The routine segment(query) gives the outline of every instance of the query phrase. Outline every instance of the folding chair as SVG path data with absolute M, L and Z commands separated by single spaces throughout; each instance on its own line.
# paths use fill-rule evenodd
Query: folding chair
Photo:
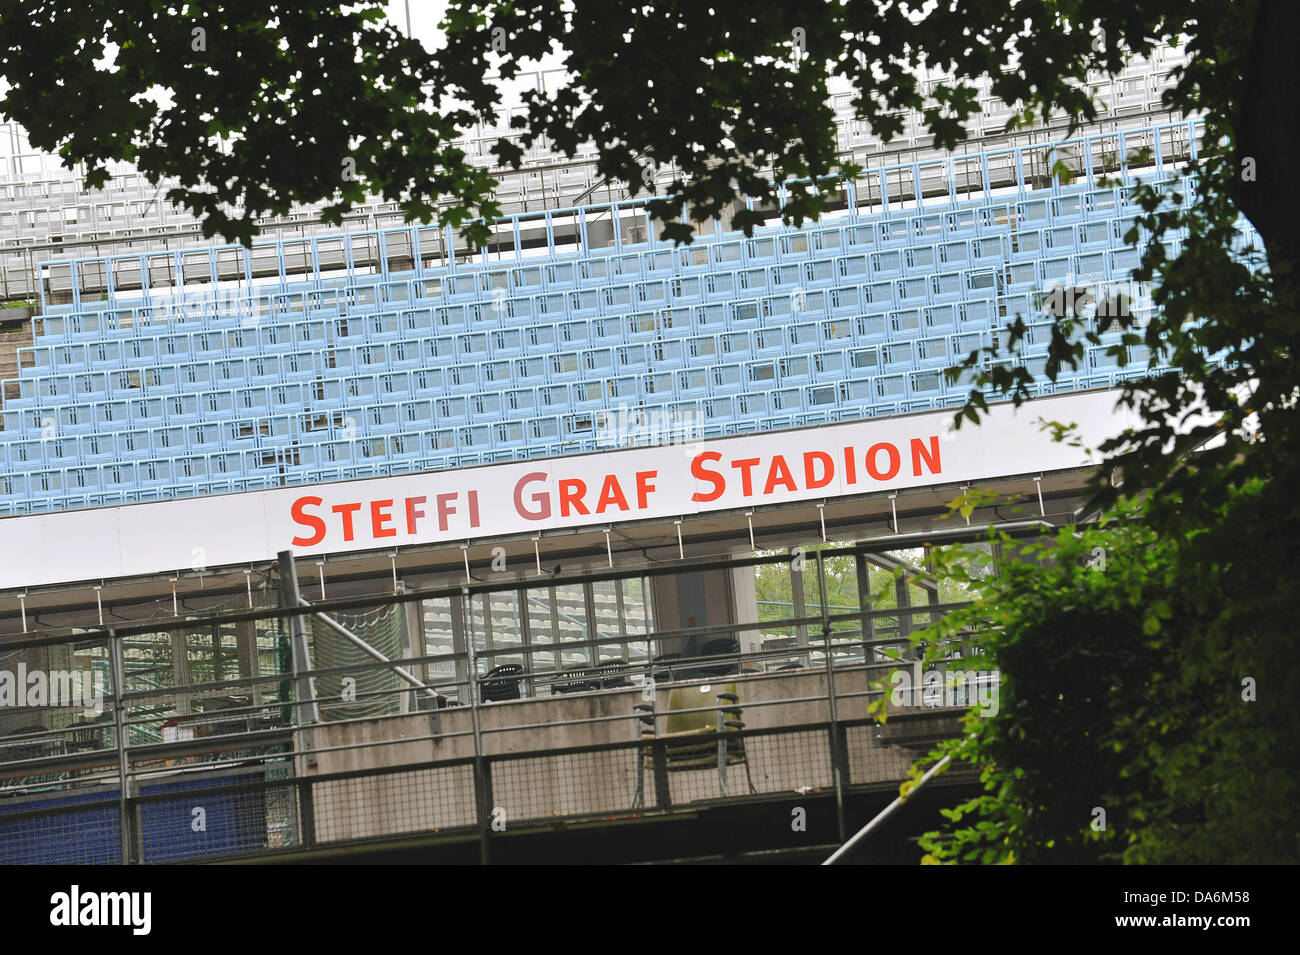
M 654 702 L 637 704 L 639 736 L 643 744 L 637 751 L 637 784 L 632 808 L 642 808 L 644 804 L 644 779 L 646 764 L 654 761 L 651 745 L 654 740 L 666 740 L 663 750 L 669 772 L 691 771 L 716 767 L 721 795 L 727 797 L 727 767 L 743 763 L 750 794 L 756 794 L 742 737 L 743 725 L 735 683 L 714 685 L 700 684 L 673 688 L 670 692 L 664 734 L 658 734 Z M 716 708 L 702 709 L 694 704 L 711 692 L 716 700 Z M 715 735 L 716 739 L 699 739 Z

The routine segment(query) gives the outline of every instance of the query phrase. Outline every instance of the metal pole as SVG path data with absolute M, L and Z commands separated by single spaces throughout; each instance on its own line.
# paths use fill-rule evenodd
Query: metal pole
M 809 648 L 808 629 L 805 619 L 806 609 L 802 568 L 796 569 L 796 560 L 791 560 L 790 570 L 792 605 L 792 616 L 799 621 L 795 626 L 795 635 L 797 639 L 797 646 L 805 651 Z M 805 653 L 802 658 L 810 665 L 810 655 Z
M 109 651 L 114 693 L 114 720 L 118 761 L 119 795 L 119 819 L 121 864 L 125 865 L 131 862 L 133 842 L 133 827 L 128 802 L 128 768 L 126 748 L 126 732 L 123 699 L 124 689 L 124 668 L 121 641 L 111 627 L 108 632 Z
M 835 685 L 833 654 L 828 608 L 828 599 L 823 556 L 819 551 L 817 555 L 818 577 L 824 648 L 826 658 L 828 701 L 831 731 L 832 766 L 836 797 L 838 838 L 843 840 L 846 832 L 846 823 L 843 798 L 843 761 L 841 757 Z
M 822 863 L 824 865 L 834 865 L 855 846 L 903 805 L 905 797 L 899 796 L 848 841 Z M 909 797 L 917 792 L 945 767 L 951 760 L 951 756 L 945 756 L 925 774 L 909 792 Z
M 432 689 L 400 665 L 390 660 L 379 651 L 325 614 L 320 612 L 315 612 L 310 616 L 351 642 L 377 661 L 383 663 L 400 677 L 417 689 L 422 691 L 436 702 L 443 698 L 436 690 Z M 299 606 L 309 608 L 313 604 L 299 597 Z
M 305 622 L 302 614 L 293 614 L 288 619 L 291 638 L 292 660 L 296 680 L 295 687 L 297 722 L 305 749 L 312 750 L 312 736 L 310 726 L 320 721 L 314 677 L 310 676 L 311 664 L 308 648 Z M 283 603 L 286 609 L 301 606 L 302 600 L 299 592 L 293 553 L 286 550 L 277 554 Z M 307 752 L 305 765 L 315 768 L 316 758 L 314 752 Z
M 470 697 L 471 719 L 475 758 L 475 783 L 478 806 L 477 811 L 480 833 L 480 850 L 481 864 L 490 865 L 490 833 L 492 809 L 490 795 L 489 769 L 483 758 L 481 720 L 479 709 L 479 689 L 477 675 L 477 664 L 472 626 L 466 625 L 466 649 L 468 669 L 468 690 Z M 468 588 L 464 588 L 461 597 L 462 604 L 468 604 L 467 624 L 472 621 L 473 607 L 469 601 Z M 485 598 L 485 613 L 490 613 L 490 605 Z

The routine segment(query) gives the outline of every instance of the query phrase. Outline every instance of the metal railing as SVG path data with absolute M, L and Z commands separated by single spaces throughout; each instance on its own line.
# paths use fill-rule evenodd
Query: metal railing
M 234 630 L 242 668 L 237 679 L 190 657 L 189 620 L 6 642 L 0 649 L 0 667 L 38 669 L 81 662 L 112 674 L 95 706 L 21 709 L 0 719 L 0 856 L 7 861 L 149 862 L 234 856 L 431 833 L 478 833 L 486 860 L 494 823 L 527 824 L 634 812 L 670 813 L 700 803 L 768 798 L 793 791 L 832 791 L 840 801 L 850 788 L 897 785 L 919 747 L 955 730 L 959 707 L 919 705 L 900 709 L 934 718 L 921 734 L 883 736 L 867 717 L 866 704 L 883 692 L 878 683 L 914 655 L 904 632 L 877 633 L 877 621 L 903 622 L 907 632 L 937 619 L 960 604 L 881 608 L 817 606 L 774 622 L 752 612 L 727 624 L 602 637 L 578 643 L 623 647 L 622 667 L 585 671 L 526 666 L 513 673 L 491 672 L 497 658 L 554 651 L 553 645 L 425 654 L 418 642 L 401 657 L 333 667 L 313 666 L 321 630 L 308 640 L 308 660 L 289 646 L 295 622 L 383 605 L 411 611 L 404 618 L 422 622 L 421 601 L 449 598 L 468 605 L 472 596 L 519 588 L 518 583 L 476 583 L 414 592 L 227 613 L 217 619 Z M 740 743 L 745 765 L 683 771 L 670 721 L 718 713 L 714 687 L 734 685 L 737 729 L 692 736 L 691 747 Z M 171 686 L 123 688 L 126 651 L 138 659 L 151 645 L 178 676 Z M 809 634 L 797 647 L 740 646 L 735 636 L 773 624 Z M 801 558 L 824 594 L 827 561 L 865 559 L 872 546 L 827 548 Z M 688 572 L 792 563 L 788 554 L 695 563 Z M 662 646 L 693 639 L 695 650 L 670 659 L 633 655 L 631 644 Z M 378 701 L 383 715 L 331 719 L 330 706 L 343 702 Z M 379 686 L 365 679 L 399 665 L 410 679 Z M 682 573 L 675 567 L 622 571 L 624 579 Z M 564 579 L 564 583 L 620 578 L 612 572 Z M 222 677 L 203 682 L 183 677 L 193 668 Z M 703 638 L 723 641 L 718 652 L 699 652 Z M 644 737 L 646 701 L 653 701 L 649 735 Z M 198 633 L 208 639 L 213 620 L 205 617 Z

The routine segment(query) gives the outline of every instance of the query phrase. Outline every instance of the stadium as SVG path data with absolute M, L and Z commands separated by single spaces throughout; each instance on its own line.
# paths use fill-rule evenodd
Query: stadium
M 975 791 L 971 773 L 940 776 L 900 811 L 890 808 L 914 760 L 958 725 L 987 682 L 943 689 L 942 668 L 915 669 L 918 690 L 877 723 L 866 708 L 913 649 L 908 637 L 967 601 L 966 590 L 934 569 L 959 547 L 996 556 L 990 528 L 1027 543 L 1084 520 L 1100 443 L 1135 422 L 1115 389 L 1147 371 L 1148 350 L 1104 334 L 1078 367 L 1046 380 L 1053 297 L 1082 289 L 1097 309 L 1119 300 L 1142 321 L 1153 307 L 1148 287 L 1133 282 L 1136 185 L 1182 182 L 1203 141 L 1204 119 L 1168 112 L 1160 99 L 1186 54 L 1164 46 L 1119 74 L 1088 78 L 1101 112 L 1085 126 L 1043 123 L 1008 133 L 1013 109 L 986 91 L 963 152 L 938 149 L 916 109 L 888 144 L 855 118 L 848 92 L 833 94 L 839 153 L 863 172 L 834 184 L 828 213 L 798 228 L 750 201 L 764 221 L 748 236 L 720 220 L 694 224 L 691 244 L 662 241 L 646 187 L 599 178 L 594 159 L 530 146 L 520 169 L 496 168 L 488 146 L 510 127 L 483 125 L 462 144 L 495 178 L 504 213 L 478 249 L 450 225 L 405 223 L 395 203 L 372 199 L 332 227 L 311 207 L 262 222 L 252 246 L 216 243 L 129 165 L 94 192 L 8 123 L 0 179 L 0 379 L 0 673 L 59 674 L 103 689 L 98 713 L 81 698 L 0 695 L 0 862 L 395 861 L 822 861 L 883 812 L 883 824 L 848 854 L 857 862 L 915 862 L 915 841 L 954 793 Z M 1016 316 L 1024 317 L 1032 399 L 1017 407 L 994 392 L 980 427 L 953 427 L 975 377 L 944 375 L 969 354 L 996 345 Z M 1076 424 L 1080 443 L 1053 441 L 1056 422 Z

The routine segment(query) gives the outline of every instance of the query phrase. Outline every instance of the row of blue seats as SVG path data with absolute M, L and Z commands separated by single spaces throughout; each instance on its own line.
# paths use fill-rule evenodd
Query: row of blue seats
M 751 358 L 768 361 L 799 357 L 815 377 L 851 367 L 921 367 L 944 364 L 987 342 L 996 327 L 990 302 L 977 323 L 969 323 L 957 334 L 950 321 L 970 314 L 950 308 L 823 322 L 602 348 L 556 351 L 546 356 L 487 359 L 461 350 L 490 341 L 487 335 L 439 338 L 425 343 L 424 350 L 415 342 L 382 343 L 287 355 L 158 365 L 145 370 L 82 372 L 25 379 L 4 413 L 6 430 L 43 426 L 43 409 L 57 411 L 115 400 L 137 402 L 149 394 L 154 416 L 217 414 L 234 409 L 259 409 L 304 400 L 307 385 L 316 400 L 433 390 L 460 393 L 487 391 L 503 393 L 517 387 L 588 385 L 591 379 L 631 375 L 660 384 L 647 390 L 660 391 L 675 387 L 672 371 L 694 368 L 699 361 L 735 363 Z M 1041 313 L 1031 325 L 1046 332 L 1051 325 Z
M 392 403 L 329 413 L 275 415 L 224 424 L 214 422 L 133 429 L 113 434 L 76 434 L 52 423 L 44 440 L 17 442 L 7 448 L 8 464 L 16 469 L 41 464 L 65 466 L 66 461 L 132 463 L 152 462 L 189 453 L 207 454 L 222 461 L 221 472 L 241 473 L 256 458 L 266 467 L 291 448 L 297 466 L 299 453 L 315 464 L 316 448 L 333 460 L 344 460 L 374 456 L 399 457 L 431 450 L 466 451 L 476 448 L 524 447 L 558 438 L 571 440 L 593 430 L 602 431 L 602 420 L 618 416 L 630 403 L 611 408 L 607 402 L 586 412 L 519 417 L 516 412 L 532 410 L 479 405 L 469 421 L 493 420 L 492 424 L 456 425 L 433 414 L 445 408 L 446 398 L 435 401 Z M 727 393 L 701 368 L 696 393 L 685 392 L 677 401 L 640 405 L 638 410 L 656 421 L 731 422 L 774 414 L 845 408 L 869 414 L 875 404 L 946 396 L 958 400 L 969 390 L 971 372 L 949 385 L 939 367 L 929 371 L 878 377 L 851 377 L 835 382 L 797 386 L 775 380 L 762 393 Z M 1090 348 L 1082 370 L 1061 376 L 1062 387 L 1096 373 L 1120 368 L 1118 358 Z M 1046 358 L 1040 355 L 1022 361 L 1037 378 L 1043 374 Z M 1130 364 L 1145 363 L 1145 348 L 1128 349 Z M 407 446 L 383 444 L 392 434 L 403 438 Z
M 649 334 L 683 334 L 688 329 L 742 328 L 824 314 L 834 316 L 864 308 L 917 307 L 941 308 L 988 300 L 992 295 L 1027 295 L 1066 281 L 1104 287 L 1124 284 L 1139 255 L 1133 250 L 950 272 L 922 269 L 915 276 L 872 283 L 828 279 L 778 290 L 763 288 L 734 289 L 716 294 L 716 304 L 693 304 L 679 298 L 647 303 L 604 302 L 614 290 L 589 293 L 599 299 L 587 305 L 575 298 L 557 312 L 536 310 L 541 300 L 503 300 L 499 310 L 493 305 L 390 310 L 342 315 L 333 310 L 305 313 L 295 321 L 250 321 L 232 317 L 225 329 L 188 329 L 167 325 L 134 325 L 117 333 L 99 334 L 84 343 L 48 344 L 48 336 L 22 351 L 25 366 L 36 369 L 92 365 L 130 365 L 157 359 L 278 353 L 323 342 L 379 342 L 429 338 L 439 334 L 490 335 L 494 350 L 521 349 L 589 339 L 626 340 Z M 489 318 L 499 311 L 506 319 Z
M 222 493 L 478 465 L 628 446 L 627 442 L 609 438 L 594 423 L 568 440 L 526 440 L 522 445 L 507 439 L 491 449 L 464 450 L 450 447 L 431 455 L 426 432 L 419 431 L 349 442 L 344 446 L 294 447 L 262 452 L 195 454 L 133 464 L 97 464 L 47 469 L 0 477 L 0 514 L 32 513 Z M 772 416 L 751 421 L 712 422 L 699 427 L 689 438 L 742 434 L 855 420 L 863 417 L 861 408 L 841 407 Z M 1038 384 L 1030 392 L 1047 394 L 1087 387 L 1110 387 L 1139 373 L 1133 369 L 1092 374 L 1070 383 Z M 872 416 L 954 407 L 966 394 L 871 404 Z M 232 473 L 236 465 L 246 468 L 243 474 Z M 703 402 L 689 410 L 705 411 Z
M 198 415 L 124 419 L 102 414 L 90 420 L 66 411 L 44 419 L 43 436 L 12 441 L 3 447 L 3 461 L 14 467 L 32 462 L 106 458 L 123 462 L 186 449 L 267 448 L 296 443 L 327 443 L 419 425 L 441 428 L 438 435 L 453 435 L 455 426 L 492 416 L 508 425 L 559 420 L 555 412 L 584 407 L 572 401 L 558 401 L 545 391 L 497 396 L 368 402 L 360 409 L 353 403 L 322 403 L 305 413 L 292 406 L 267 409 L 255 416 L 216 421 Z M 830 403 L 832 396 L 889 398 L 905 393 L 916 397 L 951 390 L 961 393 L 970 373 L 964 373 L 954 389 L 944 389 L 941 366 L 928 371 L 871 377 L 854 368 L 843 381 L 819 384 L 799 384 L 790 377 L 771 381 L 768 390 L 753 394 L 738 383 L 739 371 L 692 370 L 675 389 L 658 393 L 608 387 L 585 409 L 565 416 L 566 421 L 609 410 L 612 402 L 650 406 L 699 398 L 713 399 L 706 416 L 724 420 L 764 413 L 770 402 L 801 403 L 807 408 Z M 1118 359 L 1099 347 L 1088 351 L 1084 370 L 1118 367 Z M 1036 374 L 1042 374 L 1045 354 L 1028 354 L 1022 362 Z M 1132 346 L 1126 352 L 1130 363 L 1146 362 L 1146 346 Z
M 443 327 L 471 327 L 486 322 L 509 326 L 549 316 L 623 314 L 630 308 L 688 307 L 693 303 L 728 301 L 737 294 L 779 293 L 778 298 L 814 289 L 872 289 L 859 297 L 863 302 L 918 295 L 897 279 L 932 278 L 950 293 L 979 287 L 971 271 L 1010 263 L 1017 276 L 1013 284 L 1040 284 L 1062 274 L 1094 275 L 1103 280 L 1124 280 L 1136 262 L 1137 251 L 1112 234 L 1108 242 L 1044 248 L 1037 234 L 951 246 L 925 246 L 853 256 L 830 256 L 796 265 L 772 266 L 747 271 L 715 270 L 703 275 L 617 284 L 599 276 L 588 281 L 589 288 L 569 287 L 531 295 L 518 289 L 472 290 L 459 302 L 449 294 L 422 296 L 410 294 L 429 281 L 392 283 L 377 288 L 353 287 L 329 291 L 287 291 L 270 302 L 219 293 L 186 303 L 162 305 L 83 304 L 77 315 L 48 315 L 38 327 L 41 345 L 84 339 L 97 342 L 105 332 L 129 341 L 216 331 L 226 332 L 338 320 L 345 312 L 354 327 L 369 313 L 379 311 L 394 317 L 391 331 Z M 1123 234 L 1118 220 L 1107 225 L 1108 232 Z
M 859 244 L 898 243 L 901 247 L 928 238 L 978 235 L 979 229 L 1050 221 L 1085 222 L 1094 215 L 1111 216 L 1131 204 L 1131 187 L 1100 186 L 1090 170 L 1077 185 L 1055 183 L 1049 188 L 1033 188 L 1022 180 L 1013 198 L 993 195 L 984 182 L 976 200 L 952 195 L 932 206 L 916 195 L 913 202 L 860 210 L 849 217 L 850 241 Z M 80 278 L 107 277 L 125 285 L 146 275 L 184 276 L 186 280 L 215 280 L 218 257 L 239 257 L 249 275 L 256 260 L 259 270 L 274 262 L 283 280 L 286 261 L 300 262 L 320 271 L 355 268 L 357 261 L 372 265 L 376 254 L 395 247 L 409 257 L 419 255 L 420 235 L 431 230 L 419 228 L 256 244 L 252 251 L 231 247 L 209 250 L 205 271 L 193 251 L 145 254 L 78 260 L 71 264 Z M 654 243 L 638 243 L 629 249 L 644 244 L 647 258 L 629 257 L 616 235 L 612 247 L 597 251 L 603 259 L 618 261 L 622 270 L 642 274 L 674 268 L 742 261 L 741 239 L 717 231 L 717 249 L 712 257 L 699 246 L 689 250 L 653 249 Z M 585 234 L 588 212 L 593 222 L 602 215 L 621 218 L 640 215 L 646 228 L 653 226 L 643 202 L 634 201 L 586 210 L 558 210 L 543 217 L 545 249 L 553 256 L 572 235 L 572 222 L 564 235 L 556 235 L 555 224 L 576 211 L 583 247 L 591 247 Z M 751 240 L 746 249 L 756 258 L 774 260 L 782 253 L 797 255 L 810 248 L 804 235 L 781 237 L 779 246 L 764 239 Z M 535 218 L 517 216 L 498 223 L 498 234 L 509 235 L 518 247 L 522 228 L 536 227 Z M 490 293 L 491 288 L 464 286 L 457 280 L 450 283 L 450 294 Z M 491 264 L 487 249 L 479 255 L 459 257 L 464 265 Z M 827 228 L 812 231 L 814 248 L 828 244 L 817 237 L 844 225 L 832 221 Z M 857 199 L 853 183 L 845 184 L 851 208 Z M 1131 184 L 1143 179 L 1126 171 L 1123 178 Z M 1167 170 L 1157 178 L 1173 178 L 1177 171 Z
M 822 318 L 827 341 L 851 335 L 906 333 L 919 327 L 948 328 L 972 321 L 987 321 L 995 305 L 1002 314 L 1040 314 L 1046 281 L 1036 274 L 1021 276 L 1013 264 L 1003 276 L 993 271 L 970 274 L 964 286 L 954 274 L 894 282 L 899 295 L 877 303 L 895 289 L 853 285 L 827 290 L 802 290 L 794 295 L 599 318 L 577 317 L 551 325 L 536 324 L 520 329 L 496 329 L 439 334 L 428 313 L 373 315 L 215 332 L 202 332 L 20 349 L 24 396 L 37 391 L 25 385 L 55 372 L 63 375 L 86 369 L 124 368 L 118 388 L 140 387 L 140 365 L 211 364 L 222 355 L 220 380 L 237 380 L 249 374 L 236 370 L 246 358 L 318 355 L 324 345 L 348 368 L 379 364 L 405 368 L 429 359 L 454 358 L 469 361 L 515 356 L 568 343 L 679 340 L 693 333 L 781 328 Z M 1087 287 L 1099 296 L 1122 285 L 1098 273 L 1081 272 L 1053 274 L 1054 288 L 1066 284 Z M 911 305 L 882 315 L 857 316 L 864 305 Z M 253 379 L 279 373 L 264 363 L 250 367 Z M 1043 270 L 1059 272 L 1043 262 Z
M 958 248 L 967 240 L 990 231 L 1001 245 L 1006 232 L 1027 228 L 1041 236 L 1048 227 L 1047 249 L 1056 244 L 1073 246 L 1121 241 L 1136 211 L 1128 190 L 1058 186 L 1023 193 L 1021 201 L 1010 203 L 993 196 L 970 201 L 955 211 L 925 216 L 912 209 L 852 214 L 801 230 L 768 227 L 752 238 L 720 232 L 679 250 L 664 242 L 639 243 L 631 253 L 617 248 L 587 248 L 583 262 L 563 262 L 552 226 L 546 228 L 546 252 L 526 257 L 512 268 L 492 261 L 489 255 L 465 257 L 455 268 L 431 270 L 413 291 L 428 297 L 480 297 L 502 290 L 571 287 L 585 280 L 611 280 L 620 275 L 641 278 L 751 264 L 770 264 L 848 248 L 872 249 L 895 244 L 900 250 L 956 238 Z M 143 305 L 155 304 L 159 290 L 173 291 L 178 275 L 191 285 L 216 286 L 218 258 L 237 257 L 247 272 L 253 258 L 271 253 L 281 272 L 276 282 L 246 274 L 247 284 L 273 288 L 294 282 L 284 270 L 286 244 L 310 245 L 312 254 L 289 258 L 323 276 L 314 284 L 323 288 L 339 281 L 325 276 L 332 271 L 346 271 L 357 292 L 346 304 L 363 306 L 381 294 L 394 300 L 411 300 L 411 289 L 398 289 L 383 276 L 367 276 L 375 257 L 368 251 L 361 270 L 350 254 L 332 261 L 319 250 L 357 236 L 336 236 L 255 244 L 252 253 L 239 247 L 212 248 L 206 271 L 194 268 L 195 252 L 151 253 L 77 260 L 56 267 L 70 269 L 68 287 L 77 288 L 90 281 L 122 288 L 104 293 L 101 305 L 136 299 Z M 382 246 L 387 249 L 392 238 L 413 251 L 421 227 L 385 231 Z M 94 306 L 99 297 L 88 294 L 82 302 L 52 306 L 51 314 Z M 138 290 L 144 275 L 149 275 L 152 294 Z M 1106 227 L 1101 220 L 1123 219 L 1123 228 Z

